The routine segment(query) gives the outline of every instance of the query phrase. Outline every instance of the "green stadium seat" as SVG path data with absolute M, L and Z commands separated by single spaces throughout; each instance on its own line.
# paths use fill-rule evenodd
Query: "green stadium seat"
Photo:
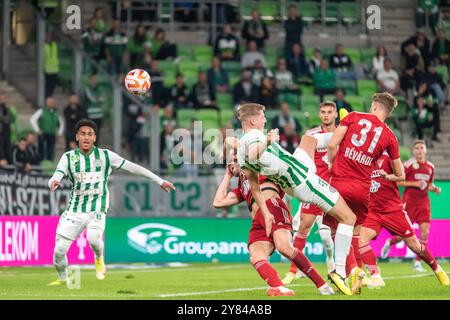
M 171 18 L 170 9 L 170 2 L 160 1 L 162 2 L 158 2 L 161 7 L 160 10 L 160 18 L 161 22 L 170 22 Z
M 299 122 L 302 128 L 301 132 L 296 132 L 301 135 L 308 129 L 309 129 L 309 125 L 308 120 L 305 116 L 303 111 L 297 110 L 291 110 L 290 112 L 294 118 L 296 118 Z
M 339 10 L 338 3 L 328 2 L 326 2 L 325 5 L 325 14 L 324 19 L 325 23 L 329 25 L 338 23 L 339 21 Z
M 401 161 L 405 161 L 411 158 L 411 153 L 409 148 L 405 146 L 400 146 L 399 149 Z
M 304 55 L 305 53 L 305 57 L 307 60 L 308 61 L 313 57 L 314 49 L 313 47 L 306 47 L 305 50 Z
M 366 71 L 371 72 L 372 70 L 372 62 L 373 58 L 376 54 L 376 48 L 361 48 L 360 51 L 360 57 L 361 63 L 363 63 Z
M 321 49 L 322 55 L 324 59 L 329 59 L 330 56 L 335 53 L 335 48 L 333 47 L 329 47 L 327 48 L 323 48 Z
M 179 127 L 189 129 L 191 126 L 192 120 L 198 120 L 197 114 L 196 113 L 194 109 L 179 109 L 181 110 L 177 110 L 177 121 L 179 125 Z
M 199 46 L 195 46 L 193 51 L 194 55 L 194 59 L 198 62 L 206 62 L 211 63 L 213 56 L 213 49 L 211 46 L 203 45 L 197 45 Z
M 275 20 L 279 19 L 280 13 L 280 8 L 279 1 L 259 1 L 258 4 L 258 8 L 260 12 L 261 16 L 261 19 L 265 21 L 268 25 L 272 23 Z
M 221 110 L 233 110 L 234 105 L 233 102 L 233 98 L 231 94 L 227 93 L 217 93 L 216 95 L 216 99 L 218 107 Z
M 313 108 L 315 108 L 317 110 L 317 114 L 318 112 L 320 103 L 320 99 L 319 96 L 315 95 L 310 95 L 304 94 L 300 96 L 300 102 L 301 110 L 304 111 L 309 111 Z
M 339 79 L 338 77 L 337 82 L 337 88 L 340 88 L 344 90 L 346 94 L 351 95 L 355 95 L 358 93 L 356 81 L 349 79 Z
M 351 58 L 353 64 L 355 65 L 361 63 L 361 59 L 360 50 L 357 48 L 345 48 L 344 50 L 347 55 Z
M 229 82 L 230 88 L 233 88 L 235 84 L 237 84 L 240 80 L 240 74 L 229 74 Z
M 273 69 L 276 67 L 277 61 L 279 55 L 278 48 L 270 46 L 272 47 L 269 47 L 265 48 L 265 55 L 267 66 L 268 68 Z
M 323 96 L 323 100 L 326 101 L 334 101 L 335 99 L 335 95 L 333 94 L 327 94 Z
M 191 46 L 181 45 L 181 44 L 177 46 L 177 57 L 181 57 L 184 60 L 192 60 L 193 58 L 193 49 Z
M 397 98 L 398 104 L 396 108 L 393 111 L 391 115 L 392 118 L 402 120 L 406 120 L 408 115 L 409 109 L 406 99 L 404 97 L 398 96 Z
M 220 121 L 221 127 L 226 127 L 229 122 L 235 115 L 234 110 L 233 110 L 224 109 L 220 110 Z
M 177 71 L 177 66 L 173 60 L 157 60 L 158 69 L 164 73 L 165 74 L 166 72 L 173 73 L 175 74 Z
M 361 15 L 361 9 L 360 4 L 359 4 L 355 2 L 346 2 L 348 1 L 339 3 L 339 12 L 341 17 L 341 21 L 345 24 L 349 25 L 350 26 L 360 21 Z
M 241 65 L 240 62 L 236 61 L 224 61 L 222 62 L 222 66 L 229 74 L 231 73 L 235 73 L 240 74 L 241 69 Z
M 291 109 L 300 109 L 300 104 L 299 95 L 296 93 L 287 92 L 285 93 L 280 93 L 278 96 L 279 103 L 287 102 Z
M 218 129 L 220 128 L 219 115 L 218 111 L 213 109 L 199 109 L 195 111 L 195 112 L 197 120 L 202 121 L 202 127 L 203 131 L 207 130 L 208 129 Z
M 303 21 L 308 23 L 310 25 L 315 22 L 321 21 L 321 17 L 320 4 L 314 1 L 302 1 L 297 3 L 297 5 L 298 11 L 301 16 Z
M 42 171 L 43 175 L 44 174 L 52 175 L 55 170 L 55 169 L 57 166 L 58 162 L 54 161 L 46 160 L 42 160 L 40 163 L 40 167 Z
M 351 106 L 354 111 L 364 112 L 365 110 L 365 108 L 364 97 L 360 96 L 352 95 L 346 95 L 345 99 Z
M 436 68 L 436 72 L 440 74 L 441 75 L 444 82 L 446 85 L 448 82 L 448 78 L 449 78 L 448 74 L 448 70 L 447 66 L 443 65 L 437 65 Z
M 279 114 L 279 111 L 278 110 L 268 109 L 265 111 L 265 115 L 268 123 L 272 123 L 271 122 L 273 119 L 274 118 Z
M 357 80 L 358 95 L 362 96 L 365 98 L 370 97 L 375 93 L 377 92 L 377 86 L 376 81 L 372 80 L 367 80 L 363 79 L 361 80 Z
M 308 85 L 305 84 L 300 86 L 300 95 L 313 95 L 314 93 L 314 86 L 312 84 Z

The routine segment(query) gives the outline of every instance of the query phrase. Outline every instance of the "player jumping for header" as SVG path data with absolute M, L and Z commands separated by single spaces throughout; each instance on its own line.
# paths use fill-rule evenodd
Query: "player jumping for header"
M 97 148 L 94 144 L 96 140 L 97 126 L 93 121 L 82 119 L 76 125 L 76 139 L 79 147 L 63 154 L 52 177 L 47 184 L 53 193 L 59 186 L 62 179 L 67 176 L 73 184 L 70 201 L 61 216 L 57 227 L 54 252 L 54 265 L 57 271 L 59 278 L 48 285 L 61 285 L 67 283 L 67 259 L 66 255 L 73 241 L 86 229 L 88 241 L 95 255 L 96 277 L 100 280 L 104 279 L 106 272 L 103 255 L 103 237 L 106 215 L 109 205 L 109 193 L 107 185 L 112 169 L 123 169 L 133 174 L 145 177 L 156 183 L 165 191 L 175 190 L 174 185 L 142 167 L 126 160 L 110 150 Z

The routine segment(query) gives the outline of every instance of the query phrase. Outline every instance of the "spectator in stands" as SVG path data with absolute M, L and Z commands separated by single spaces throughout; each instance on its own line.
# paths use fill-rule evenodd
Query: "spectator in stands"
M 301 132 L 303 128 L 302 129 L 301 125 L 298 120 L 289 113 L 289 107 L 288 103 L 284 102 L 280 104 L 280 112 L 277 116 L 272 119 L 271 126 L 272 129 L 279 128 L 279 131 L 280 135 L 284 133 L 284 129 L 287 124 L 290 124 L 291 127 L 294 132 Z
M 324 94 L 333 94 L 336 89 L 336 74 L 334 70 L 330 69 L 326 60 L 322 60 L 320 68 L 314 72 L 313 77 L 314 86 L 315 90 L 315 94 L 319 95 L 322 102 Z
M 44 62 L 45 84 L 45 96 L 46 98 L 53 95 L 54 90 L 58 81 L 58 74 L 60 69 L 58 45 L 53 36 L 51 32 L 47 32 L 44 47 Z
M 435 28 L 439 20 L 439 0 L 418 0 L 418 4 L 416 10 L 416 28 L 419 29 L 426 25 L 426 16 L 428 16 L 428 25 L 431 29 L 435 35 Z
M 164 169 L 167 169 L 170 161 L 170 154 L 173 147 L 174 147 L 175 143 L 173 135 L 173 131 L 175 127 L 169 122 L 168 122 L 163 126 L 163 130 L 160 135 L 160 167 Z
M 66 131 L 65 130 L 66 151 L 70 150 L 70 142 L 76 142 L 75 134 L 76 136 L 75 126 L 78 121 L 87 117 L 86 111 L 85 111 L 84 107 L 80 105 L 78 96 L 76 94 L 72 94 L 69 99 L 69 103 L 65 109 L 63 113 L 65 121 L 65 125 Z
M 104 35 L 105 34 L 109 31 L 110 28 L 104 16 L 104 13 L 103 8 L 99 7 L 97 7 L 94 12 L 93 20 L 94 18 L 95 20 L 95 31 L 96 31 Z
M 432 128 L 432 139 L 437 141 L 437 131 L 434 125 L 435 121 L 434 123 L 432 108 L 432 101 L 427 101 L 422 97 L 417 97 L 414 107 L 412 110 L 412 117 L 416 127 L 416 132 L 418 139 L 423 139 L 423 129 L 428 128 Z
M 61 136 L 64 132 L 64 121 L 56 109 L 56 103 L 52 97 L 48 97 L 46 100 L 46 106 L 37 110 L 30 119 L 30 122 L 33 129 L 39 136 L 39 144 L 40 158 L 43 159 L 53 161 L 56 141 L 56 136 Z
M 155 31 L 153 38 L 151 40 L 151 50 L 153 58 L 159 60 L 164 60 L 170 58 L 176 58 L 176 46 L 168 41 L 166 39 L 166 35 L 163 29 L 160 28 Z
M 95 60 L 99 61 L 100 57 L 100 53 L 102 42 L 103 34 L 97 31 L 95 27 L 96 21 L 93 17 L 89 22 L 88 27 L 84 31 L 82 35 L 82 39 L 83 47 L 84 51 Z
M 299 17 L 297 10 L 297 4 L 290 4 L 288 11 L 288 19 L 284 23 L 284 28 L 286 36 L 285 41 L 285 50 L 286 54 L 290 53 L 294 44 L 299 44 L 301 47 L 302 43 L 303 21 L 301 17 Z
M 129 40 L 127 45 L 130 58 L 130 66 L 132 69 L 137 68 L 142 68 L 145 57 L 150 54 L 151 43 L 147 37 L 145 27 L 142 25 L 137 25 L 135 31 L 133 35 Z
M 415 68 L 409 68 L 411 69 L 406 69 L 402 74 L 400 78 L 400 86 L 402 90 L 406 95 L 406 98 L 409 106 L 412 106 L 414 102 L 414 98 L 417 94 L 421 80 L 421 74 L 417 72 Z
M 425 72 L 424 61 L 419 51 L 414 43 L 409 43 L 405 48 L 405 55 L 402 55 L 400 64 L 402 72 L 403 72 L 408 69 L 415 69 L 417 73 L 421 73 Z
M 239 61 L 240 53 L 239 40 L 233 33 L 231 25 L 227 24 L 223 28 L 222 32 L 217 38 L 214 47 L 214 54 L 219 57 L 222 61 L 226 61 L 230 60 L 235 61 Z
M 257 45 L 258 50 L 264 49 L 264 42 L 269 36 L 266 24 L 264 22 L 260 17 L 260 13 L 256 10 L 252 10 L 251 15 L 251 20 L 245 22 L 242 31 L 242 38 L 246 40 L 248 46 L 251 41 L 255 41 Z
M 300 44 L 294 43 L 296 44 L 293 44 L 291 52 L 288 57 L 288 61 L 287 62 L 288 68 L 293 74 L 295 78 L 303 77 L 308 76 L 310 75 L 309 71 L 310 71 L 308 63 L 302 51 L 302 46 L 301 48 Z
M 392 61 L 387 57 L 384 61 L 384 68 L 377 73 L 377 80 L 380 91 L 385 91 L 395 95 L 399 95 L 401 90 L 400 86 L 400 82 L 398 73 L 392 68 Z
M 27 143 L 25 138 L 21 137 L 17 145 L 13 147 L 12 154 L 12 163 L 19 172 L 28 173 L 31 171 L 31 160 L 28 152 L 27 151 Z
M 352 106 L 345 100 L 345 92 L 343 89 L 339 88 L 335 90 L 335 98 L 334 102 L 336 105 L 336 107 L 338 115 L 340 110 L 343 109 L 347 110 L 348 112 L 352 112 L 353 110 Z
M 152 59 L 150 69 L 147 70 L 151 78 L 151 85 L 150 90 L 153 104 L 156 105 L 162 106 L 166 105 L 168 99 L 167 96 L 168 95 L 167 90 L 164 86 L 163 82 L 164 78 L 162 73 L 159 69 L 157 60 Z
M 163 128 L 168 123 L 170 123 L 174 129 L 175 128 L 178 127 L 177 121 L 175 115 L 173 107 L 170 104 L 163 109 L 163 113 L 160 118 L 160 127 Z
M 251 76 L 252 82 L 255 86 L 260 87 L 262 86 L 262 80 L 264 77 L 268 77 L 272 78 L 273 74 L 271 70 L 267 68 L 263 65 L 261 60 L 255 60 L 255 63 L 252 69 L 252 74 Z
M 41 159 L 40 158 L 38 147 L 36 144 L 36 138 L 35 133 L 31 132 L 29 132 L 26 138 L 27 150 L 30 164 L 33 165 L 39 165 Z
M 176 76 L 176 83 L 171 89 L 170 93 L 173 103 L 175 110 L 187 108 L 189 108 L 189 90 L 185 83 L 184 82 L 184 78 L 183 74 L 179 73 Z
M 98 132 L 96 133 L 97 137 L 97 144 L 99 144 L 100 133 L 103 121 L 104 112 L 103 111 L 103 105 L 106 100 L 106 98 L 99 88 L 97 81 L 97 74 L 91 74 L 89 81 L 89 86 L 85 89 L 84 98 L 84 103 L 86 107 L 86 111 L 88 118 L 96 123 Z
M 426 96 L 430 95 L 437 98 L 440 104 L 443 104 L 446 98 L 444 93 L 446 85 L 443 80 L 441 75 L 436 72 L 436 65 L 434 61 L 429 64 L 427 72 L 423 76 L 420 83 L 418 93 L 419 96 Z
M 319 48 L 315 48 L 313 52 L 313 57 L 310 59 L 309 64 L 309 75 L 311 75 L 317 70 L 320 68 L 321 61 L 323 60 L 322 54 L 320 49 Z M 289 68 L 292 70 L 290 66 Z
M 278 101 L 278 93 L 274 79 L 270 77 L 264 76 L 261 81 L 260 96 L 260 104 L 264 105 L 267 109 L 274 109 L 277 107 Z
M 418 30 L 415 35 L 414 35 L 403 42 L 401 48 L 401 52 L 402 56 L 406 56 L 406 47 L 410 44 L 414 44 L 419 51 L 422 58 L 424 62 L 425 70 L 427 69 L 428 63 L 431 59 L 430 41 L 428 39 L 425 34 L 423 30 Z
M 109 73 L 113 75 L 118 75 L 122 74 L 123 70 L 124 61 L 126 57 L 127 51 L 127 47 L 128 39 L 124 32 L 121 31 L 121 22 L 118 20 L 114 20 L 112 25 L 112 29 L 105 35 L 106 57 L 107 57 Z
M 198 74 L 198 81 L 193 87 L 191 92 L 191 96 L 190 100 L 194 108 L 216 108 L 216 94 L 214 86 L 208 84 L 206 72 L 200 71 Z
M 338 43 L 335 48 L 335 53 L 329 57 L 329 65 L 331 69 L 335 71 L 337 78 L 345 78 L 356 79 L 356 75 L 353 71 L 353 64 L 351 58 L 344 52 L 344 48 L 342 44 Z
M 446 30 L 440 29 L 442 30 L 439 30 L 438 36 L 435 40 L 432 47 L 432 59 L 439 63 L 439 64 L 448 66 L 449 64 L 450 48 L 450 42 L 447 38 L 445 31 Z
M 208 71 L 207 76 L 208 80 L 208 84 L 216 89 L 217 92 L 224 93 L 229 91 L 229 82 L 228 73 L 221 65 L 221 61 L 218 57 L 214 57 L 212 61 L 212 66 Z
M 300 137 L 297 131 L 293 130 L 293 128 L 292 124 L 288 122 L 283 128 L 283 133 L 280 133 L 280 138 L 279 143 L 284 149 L 293 154 L 300 143 Z
M 260 60 L 261 61 L 263 66 L 265 67 L 266 65 L 266 61 L 264 56 L 260 51 L 259 53 L 258 48 L 256 42 L 252 40 L 248 44 L 248 51 L 244 53 L 241 59 L 241 67 L 245 69 L 251 69 L 254 65 L 256 60 Z
M 252 83 L 251 78 L 251 73 L 248 71 L 243 69 L 241 72 L 241 78 L 239 82 L 234 86 L 233 91 L 233 101 L 234 105 L 249 102 L 257 102 L 259 99 L 259 92 L 257 87 Z
M 0 167 L 6 166 L 10 162 L 11 140 L 11 126 L 13 123 L 13 117 L 11 112 L 9 108 L 6 103 L 6 97 L 0 94 Z
M 131 113 L 129 128 L 129 138 L 131 142 L 131 158 L 133 162 L 136 159 L 138 162 L 148 161 L 149 157 L 148 141 L 146 139 L 143 135 L 143 126 L 145 126 L 148 120 L 141 107 L 134 108 L 135 114 Z
M 296 85 L 294 81 L 292 72 L 289 70 L 287 70 L 287 66 L 286 59 L 282 58 L 279 58 L 277 64 L 277 68 L 274 75 L 275 76 L 276 86 L 277 90 L 286 92 L 299 90 L 297 85 Z
M 377 51 L 375 56 L 373 57 L 372 62 L 372 75 L 373 73 L 375 79 L 377 79 L 377 76 L 378 72 L 384 70 L 384 62 L 387 57 L 387 51 L 384 45 L 381 45 L 377 47 Z

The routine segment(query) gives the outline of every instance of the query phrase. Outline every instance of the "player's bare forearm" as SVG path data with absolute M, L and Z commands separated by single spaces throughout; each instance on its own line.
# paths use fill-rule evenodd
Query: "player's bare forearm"
M 224 177 L 219 186 L 216 192 L 213 202 L 213 207 L 216 208 L 226 208 L 234 205 L 238 203 L 239 203 L 239 201 L 235 194 L 231 192 L 229 194 L 227 191 L 229 187 L 231 179 L 231 176 L 227 173 Z
M 397 182 L 398 187 L 399 186 L 406 187 L 412 187 L 419 188 L 419 181 L 408 181 L 404 180 L 404 181 Z
M 314 138 L 314 137 L 307 135 L 303 135 L 299 146 L 298 148 L 300 148 L 306 152 L 312 160 L 313 159 L 314 159 L 315 150 L 317 145 L 317 139 Z
M 433 183 L 432 182 L 429 186 L 428 191 L 435 193 L 438 195 L 440 194 L 442 189 L 439 187 L 438 187 Z
M 405 175 L 403 163 L 401 161 L 399 157 L 398 159 L 392 160 L 391 161 L 391 165 L 393 170 L 393 174 L 398 178 L 399 178 L 399 181 L 405 180 Z

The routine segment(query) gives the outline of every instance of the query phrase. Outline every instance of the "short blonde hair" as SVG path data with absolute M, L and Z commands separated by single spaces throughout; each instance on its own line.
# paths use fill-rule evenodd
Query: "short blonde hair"
M 389 114 L 397 107 L 398 103 L 396 97 L 391 94 L 387 92 L 382 92 L 384 93 L 375 93 L 372 97 L 372 102 L 377 102 L 383 106 L 388 113 Z
M 327 106 L 333 107 L 336 111 L 337 109 L 337 107 L 335 102 L 328 100 L 321 102 L 320 104 L 320 108 L 325 107 L 329 107 Z
M 414 141 L 412 146 L 413 148 L 418 144 L 424 144 L 422 145 L 426 146 L 426 144 L 425 140 L 421 140 L 419 139 Z
M 244 121 L 248 119 L 250 117 L 256 115 L 261 111 L 265 111 L 265 106 L 260 104 L 254 103 L 246 103 L 238 106 L 236 111 L 238 120 L 240 121 Z

